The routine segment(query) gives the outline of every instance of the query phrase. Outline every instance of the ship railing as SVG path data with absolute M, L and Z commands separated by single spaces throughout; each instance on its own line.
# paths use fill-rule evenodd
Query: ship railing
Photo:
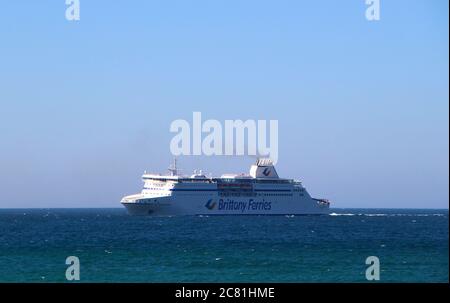
M 302 185 L 303 184 L 299 181 L 292 181 L 292 183 L 294 186 L 295 187 L 301 187 Z

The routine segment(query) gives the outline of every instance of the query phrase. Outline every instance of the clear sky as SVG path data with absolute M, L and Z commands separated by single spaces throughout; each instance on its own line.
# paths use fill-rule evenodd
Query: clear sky
M 140 178 L 144 170 L 164 172 L 171 159 L 169 144 L 174 134 L 169 132 L 170 123 L 176 119 L 192 120 L 192 111 L 201 111 L 204 119 L 279 119 L 279 150 L 278 171 L 281 176 L 301 179 L 312 195 L 331 199 L 334 207 L 396 207 L 449 208 L 449 139 L 448 0 L 381 0 L 381 21 L 370 22 L 365 19 L 365 0 L 276 1 L 230 0 L 155 1 L 81 0 L 81 21 L 71 22 L 65 20 L 65 0 L 40 1 L 1 1 L 0 13 L 0 207 L 118 207 L 122 196 L 140 191 L 142 184 Z M 249 157 L 183 157 L 179 162 L 186 173 L 197 167 L 214 174 L 246 171 L 254 159 Z

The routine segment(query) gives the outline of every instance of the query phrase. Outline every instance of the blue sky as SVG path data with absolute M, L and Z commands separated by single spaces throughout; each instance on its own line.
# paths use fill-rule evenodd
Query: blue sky
M 71 22 L 65 20 L 65 0 L 46 1 L 3 1 L 0 7 L 0 207 L 119 207 L 122 195 L 138 192 L 142 186 L 140 176 L 144 169 L 164 172 L 171 159 L 169 144 L 173 134 L 169 132 L 170 123 L 176 119 L 192 120 L 192 111 L 201 111 L 204 119 L 279 119 L 279 152 L 278 171 L 281 176 L 301 179 L 312 195 L 331 199 L 334 207 L 399 207 L 448 208 L 449 195 L 448 86 L 448 0 L 381 0 L 381 20 L 373 23 L 365 20 L 365 0 L 337 1 L 233 1 L 131 1 L 81 0 L 81 21 Z M 183 157 L 179 164 L 187 172 L 199 167 L 214 174 L 246 171 L 254 159 L 250 157 Z

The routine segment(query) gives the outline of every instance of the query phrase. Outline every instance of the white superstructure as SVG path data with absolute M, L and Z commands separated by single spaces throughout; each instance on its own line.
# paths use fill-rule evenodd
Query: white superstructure
M 124 197 L 121 201 L 131 215 L 153 215 L 160 216 L 183 215 L 285 215 L 308 214 L 329 214 L 329 204 L 328 200 L 312 198 L 299 181 L 279 177 L 272 162 L 268 159 L 259 159 L 255 164 L 251 166 L 249 175 L 224 175 L 218 178 L 207 177 L 201 173 L 195 173 L 191 176 L 179 176 L 176 166 L 176 161 L 169 169 L 171 175 L 143 174 L 144 187 L 141 193 Z

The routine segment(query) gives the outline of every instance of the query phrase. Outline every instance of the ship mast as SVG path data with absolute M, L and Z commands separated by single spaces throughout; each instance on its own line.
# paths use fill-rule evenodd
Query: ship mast
M 175 156 L 173 159 L 173 163 L 170 165 L 168 169 L 171 174 L 171 176 L 176 176 L 178 175 L 177 166 L 177 160 Z

